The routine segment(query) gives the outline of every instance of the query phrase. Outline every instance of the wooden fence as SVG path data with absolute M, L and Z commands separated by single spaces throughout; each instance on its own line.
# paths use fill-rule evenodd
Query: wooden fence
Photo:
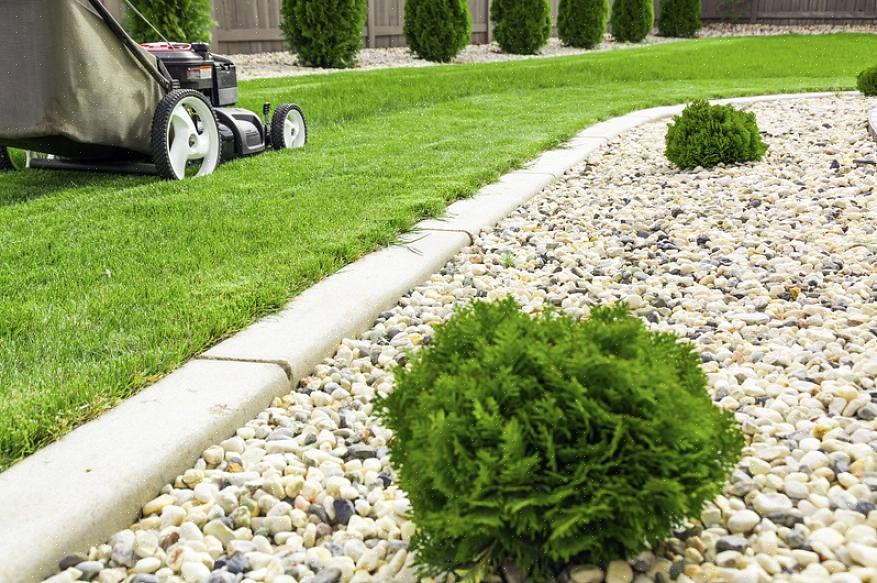
M 854 24 L 877 25 L 877 0 L 702 0 L 702 20 L 707 21 L 730 21 L 772 24 Z
M 877 24 L 877 0 L 702 0 L 702 17 L 704 21 L 729 20 L 733 21 L 774 24 L 806 24 L 825 23 L 848 24 Z M 281 0 L 214 0 L 214 18 L 219 23 L 214 33 L 214 43 L 218 53 L 250 53 L 285 50 L 285 42 L 279 28 Z M 368 47 L 392 47 L 405 45 L 403 30 L 404 0 L 368 0 L 368 20 L 363 32 L 364 44 Z M 492 32 L 489 22 L 489 0 L 468 0 L 473 18 L 473 43 L 483 43 L 492 41 Z M 104 0 L 110 9 L 118 15 L 122 13 L 123 0 Z M 553 16 L 556 20 L 558 0 L 551 0 Z M 660 0 L 654 0 L 657 14 Z

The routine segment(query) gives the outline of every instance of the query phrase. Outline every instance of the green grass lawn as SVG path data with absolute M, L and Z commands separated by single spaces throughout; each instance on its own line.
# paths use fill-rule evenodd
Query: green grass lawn
M 222 338 L 285 304 L 291 296 L 365 253 L 389 243 L 421 217 L 437 215 L 449 201 L 463 197 L 591 123 L 638 108 L 704 97 L 853 88 L 855 73 L 877 60 L 877 35 L 848 35 L 701 40 L 575 57 L 491 64 L 380 71 L 256 81 L 242 84 L 243 106 L 259 111 L 263 102 L 299 102 L 309 117 L 313 138 L 305 150 L 269 154 L 228 164 L 211 177 L 171 184 L 150 178 L 31 171 L 0 176 L 0 470 L 117 403 Z

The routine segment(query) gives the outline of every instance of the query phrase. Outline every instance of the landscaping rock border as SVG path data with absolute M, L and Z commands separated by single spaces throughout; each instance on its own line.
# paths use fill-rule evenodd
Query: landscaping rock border
M 100 418 L 73 431 L 68 436 L 0 474 L 0 499 L 5 503 L 0 519 L 0 583 L 40 580 L 56 568 L 56 561 L 68 552 L 86 549 L 131 524 L 143 505 L 209 447 L 264 409 L 271 399 L 286 394 L 346 337 L 356 336 L 371 325 L 382 311 L 395 304 L 399 297 L 439 269 L 479 231 L 490 226 L 542 190 L 613 137 L 636 126 L 674 115 L 684 107 L 680 105 L 641 110 L 591 126 L 574 137 L 565 147 L 545 153 L 529 165 L 480 190 L 474 197 L 449 205 L 445 219 L 423 221 L 397 245 L 366 256 L 301 294 L 280 314 L 265 319 L 215 347 Z M 836 93 L 811 93 L 738 98 L 720 102 L 740 104 L 761 101 L 829 97 Z

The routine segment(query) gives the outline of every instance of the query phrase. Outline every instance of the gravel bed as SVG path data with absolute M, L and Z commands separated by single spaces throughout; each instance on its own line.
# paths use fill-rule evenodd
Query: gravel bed
M 711 38 L 727 36 L 771 36 L 789 34 L 811 35 L 818 34 L 853 33 L 877 33 L 877 24 L 840 25 L 836 24 L 787 25 L 713 23 L 704 26 L 698 34 L 698 38 Z
M 364 49 L 360 51 L 357 67 L 350 69 L 324 69 L 299 66 L 296 54 L 286 52 L 233 55 L 229 56 L 236 64 L 239 78 L 243 80 L 250 79 L 336 73 L 340 72 L 405 67 L 418 67 L 437 66 L 437 64 L 414 57 L 407 47 Z M 611 35 L 607 34 L 603 43 L 591 50 L 579 49 L 564 46 L 558 39 L 552 38 L 538 55 L 515 55 L 504 53 L 496 43 L 467 46 L 454 61 L 454 63 L 482 63 L 586 54 L 586 53 L 639 47 L 647 45 L 675 42 L 682 40 L 651 35 L 639 44 L 613 42 Z M 826 25 L 794 26 L 710 24 L 705 26 L 699 33 L 699 37 L 742 36 L 757 36 L 787 34 L 822 34 L 840 32 L 877 32 L 877 26 L 848 26 Z
M 877 157 L 863 122 L 877 99 L 842 97 L 752 105 L 770 148 L 764 160 L 751 165 L 678 172 L 662 156 L 666 122 L 653 123 L 624 134 L 475 241 L 357 338 L 348 339 L 289 395 L 279 399 L 230 438 L 207 449 L 195 465 L 144 507 L 141 520 L 82 557 L 67 557 L 53 583 L 85 579 L 108 583 L 298 583 L 415 581 L 407 546 L 414 529 L 405 495 L 395 484 L 386 446 L 389 435 L 372 414 L 372 399 L 393 390 L 393 368 L 406 363 L 406 353 L 428 343 L 435 325 L 448 319 L 455 305 L 477 298 L 496 299 L 511 294 L 532 314 L 552 305 L 574 316 L 585 316 L 593 303 L 624 300 L 655 329 L 674 332 L 692 340 L 701 354 L 715 405 L 735 412 L 749 443 L 723 494 L 658 548 L 609 565 L 607 572 L 584 565 L 571 566 L 565 578 L 576 583 L 702 582 L 757 583 L 772 581 L 849 583 L 877 581 L 877 298 Z
M 415 57 L 407 47 L 394 47 L 392 48 L 367 48 L 360 51 L 357 65 L 350 69 L 328 69 L 299 66 L 296 54 L 285 52 L 234 55 L 230 57 L 236 63 L 239 79 L 245 79 L 296 76 L 315 74 L 329 74 L 356 71 L 408 67 L 429 67 L 442 65 Z M 516 55 L 503 52 L 497 43 L 475 45 L 470 43 L 452 62 L 458 64 L 473 63 L 484 63 L 575 55 L 612 50 L 640 47 L 644 45 L 661 44 L 680 40 L 653 36 L 649 36 L 640 44 L 614 42 L 608 34 L 606 40 L 591 50 L 574 48 L 565 46 L 556 38 L 551 38 L 538 55 Z

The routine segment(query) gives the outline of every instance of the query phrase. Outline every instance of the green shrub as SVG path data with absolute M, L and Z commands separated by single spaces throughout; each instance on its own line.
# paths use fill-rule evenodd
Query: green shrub
M 283 0 L 281 27 L 293 51 L 297 52 L 299 61 L 304 65 L 316 67 L 339 68 L 352 67 L 355 63 L 358 52 L 362 46 L 362 30 L 367 18 L 367 0 Z
M 551 34 L 551 9 L 549 0 L 492 0 L 490 14 L 491 21 L 494 25 L 494 35 L 497 42 L 505 52 L 516 54 L 534 54 L 546 44 Z
M 761 159 L 767 148 L 762 140 L 754 113 L 739 111 L 730 106 L 711 105 L 702 99 L 691 103 L 680 116 L 675 117 L 666 134 L 666 157 L 680 168 L 709 167 L 722 163 L 736 163 Z
M 701 27 L 701 0 L 662 0 L 660 6 L 660 17 L 658 21 L 658 28 L 661 35 L 668 37 L 693 37 Z
M 216 24 L 211 15 L 211 0 L 131 0 L 134 7 L 157 28 L 160 33 L 171 42 L 210 42 L 212 29 Z M 133 38 L 139 42 L 157 42 L 162 40 L 146 22 L 131 10 L 126 11 L 125 28 Z
M 590 49 L 600 43 L 606 30 L 609 9 L 607 0 L 560 0 L 558 8 L 558 35 L 564 44 L 575 47 Z
M 461 310 L 437 331 L 432 344 L 413 356 L 410 370 L 397 370 L 395 391 L 377 403 L 377 409 L 393 435 L 388 447 L 402 487 L 408 493 L 418 531 L 412 542 L 423 575 L 435 575 L 460 568 L 482 572 L 512 560 L 535 581 L 546 579 L 572 559 L 601 563 L 638 554 L 647 543 L 656 543 L 685 518 L 697 516 L 705 502 L 720 492 L 723 481 L 741 453 L 742 439 L 732 416 L 713 406 L 697 355 L 674 335 L 648 332 L 640 319 L 629 317 L 625 306 L 595 308 L 584 323 L 554 313 L 534 318 L 524 315 L 512 299 L 491 304 L 479 302 Z
M 641 42 L 652 30 L 654 23 L 654 11 L 653 0 L 614 0 L 611 12 L 611 20 L 612 34 L 615 39 L 622 42 Z
M 406 0 L 405 9 L 404 32 L 408 46 L 419 57 L 427 60 L 439 62 L 450 62 L 471 40 L 472 19 L 467 0 Z
M 862 94 L 866 96 L 877 96 L 877 66 L 875 66 L 864 70 L 857 76 L 857 87 Z

